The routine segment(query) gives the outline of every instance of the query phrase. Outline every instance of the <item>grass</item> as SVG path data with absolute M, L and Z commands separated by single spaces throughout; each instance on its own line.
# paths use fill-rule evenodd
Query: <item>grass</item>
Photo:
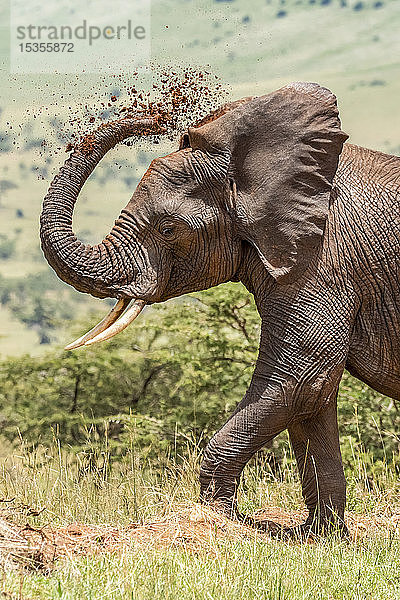
M 138 545 L 127 543 L 116 551 L 90 555 L 73 555 L 57 562 L 50 574 L 8 570 L 1 574 L 0 590 L 5 598 L 26 599 L 143 599 L 216 600 L 230 598 L 281 600 L 385 600 L 398 599 L 400 592 L 400 539 L 396 528 L 371 528 L 364 536 L 347 542 L 333 536 L 307 544 L 272 540 L 261 534 L 232 537 L 211 534 L 203 545 L 194 549 L 186 542 L 161 548 L 151 540 Z M 187 458 L 166 459 L 161 469 L 135 455 L 133 442 L 123 461 L 112 466 L 108 462 L 106 446 L 97 468 L 89 470 L 83 456 L 72 456 L 58 447 L 29 450 L 23 445 L 17 450 L 4 449 L 0 473 L 0 496 L 6 499 L 14 498 L 15 506 L 29 505 L 40 512 L 39 516 L 26 518 L 21 511 L 20 523 L 28 521 L 35 527 L 46 525 L 65 525 L 73 522 L 124 526 L 131 522 L 154 523 L 176 513 L 181 505 L 192 505 L 198 494 L 196 480 L 200 456 L 197 449 L 188 444 Z M 249 513 L 269 504 L 291 510 L 302 507 L 300 491 L 291 456 L 286 456 L 279 473 L 273 474 L 267 463 L 260 462 L 247 468 L 240 500 L 241 509 Z M 377 519 L 400 513 L 400 500 L 395 472 L 387 464 L 376 491 L 364 485 L 351 485 L 349 502 L 360 514 L 368 507 L 368 515 Z M 378 489 L 386 489 L 386 495 L 379 494 Z
M 44 598 L 81 599 L 146 600 L 150 598 L 168 600 L 224 600 L 231 598 L 258 600 L 397 600 L 400 592 L 399 570 L 400 566 L 400 546 L 398 540 L 383 540 L 371 539 L 361 545 L 352 546 L 334 539 L 314 545 L 285 545 L 279 542 L 251 541 L 230 542 L 215 546 L 213 556 L 208 553 L 190 554 L 183 550 L 153 551 L 127 551 L 120 555 L 72 560 L 58 569 L 49 577 L 37 575 L 4 574 L 3 591 L 13 591 L 16 598 Z

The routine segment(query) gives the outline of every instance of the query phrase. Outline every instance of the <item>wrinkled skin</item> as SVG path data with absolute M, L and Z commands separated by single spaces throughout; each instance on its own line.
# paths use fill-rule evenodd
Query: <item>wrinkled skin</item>
M 266 96 L 230 104 L 184 134 L 180 150 L 153 162 L 107 238 L 96 247 L 84 246 L 74 237 L 71 227 L 73 204 L 90 171 L 107 150 L 128 135 L 126 131 L 104 131 L 97 144 L 102 151 L 89 157 L 76 150 L 52 185 L 43 207 L 41 236 L 44 253 L 61 278 L 78 289 L 100 297 L 134 297 L 153 303 L 229 281 L 242 281 L 255 299 L 262 321 L 259 356 L 249 389 L 226 424 L 216 433 L 206 448 L 200 474 L 202 500 L 217 502 L 231 514 L 236 514 L 236 492 L 241 472 L 254 453 L 287 428 L 301 475 L 303 495 L 310 514 L 303 530 L 325 531 L 337 525 L 343 532 L 346 489 L 339 444 L 336 405 L 338 387 L 344 368 L 377 390 L 400 401 L 400 232 L 400 159 L 345 143 L 347 137 L 341 130 L 334 95 L 315 84 L 293 84 Z

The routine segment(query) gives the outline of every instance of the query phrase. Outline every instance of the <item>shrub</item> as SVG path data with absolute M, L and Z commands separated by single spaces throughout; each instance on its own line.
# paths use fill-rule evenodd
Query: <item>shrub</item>
M 16 239 L 10 239 L 6 234 L 0 234 L 0 259 L 6 260 L 10 258 L 15 254 L 16 244 Z

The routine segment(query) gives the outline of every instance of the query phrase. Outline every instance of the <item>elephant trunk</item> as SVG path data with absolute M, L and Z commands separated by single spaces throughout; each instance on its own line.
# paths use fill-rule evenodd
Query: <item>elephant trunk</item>
M 134 274 L 131 261 L 124 260 L 125 255 L 121 247 L 121 232 L 114 227 L 106 238 L 99 244 L 93 246 L 78 240 L 72 229 L 72 218 L 75 202 L 85 182 L 104 155 L 118 143 L 129 137 L 136 135 L 149 135 L 163 133 L 159 118 L 140 115 L 126 118 L 100 126 L 95 132 L 85 137 L 66 161 L 52 181 L 44 201 L 40 221 L 40 233 L 42 249 L 47 260 L 60 278 L 80 291 L 89 293 L 98 297 L 121 297 L 117 288 L 133 280 Z

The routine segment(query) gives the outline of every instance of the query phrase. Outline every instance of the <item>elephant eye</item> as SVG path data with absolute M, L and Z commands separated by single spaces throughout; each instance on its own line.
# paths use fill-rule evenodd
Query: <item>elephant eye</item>
M 175 229 L 173 225 L 171 224 L 165 224 L 160 227 L 160 232 L 163 236 L 168 237 L 170 237 L 174 235 Z

